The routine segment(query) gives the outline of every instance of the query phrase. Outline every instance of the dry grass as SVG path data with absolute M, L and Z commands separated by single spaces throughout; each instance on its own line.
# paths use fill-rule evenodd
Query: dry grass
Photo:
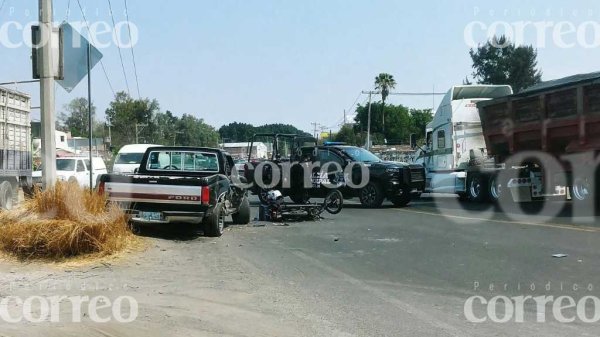
M 81 188 L 75 183 L 57 183 L 54 188 L 44 191 L 39 191 L 30 199 L 23 202 L 16 210 L 0 212 L 0 249 L 11 255 L 21 259 L 44 259 L 59 260 L 87 255 L 97 257 L 102 257 L 117 253 L 132 246 L 138 241 L 129 229 L 124 213 L 115 205 L 107 204 L 105 197 Z

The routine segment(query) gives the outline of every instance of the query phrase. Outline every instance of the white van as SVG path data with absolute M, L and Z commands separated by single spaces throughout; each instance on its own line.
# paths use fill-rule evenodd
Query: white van
M 121 148 L 118 153 L 113 164 L 112 173 L 117 174 L 132 174 L 136 168 L 138 168 L 141 162 L 143 155 L 149 147 L 161 146 L 162 145 L 144 144 L 129 144 L 131 145 L 126 145 Z
M 79 185 L 86 188 L 90 186 L 90 162 L 88 157 L 62 157 L 56 159 L 56 172 L 57 180 L 72 182 L 78 182 Z M 95 188 L 96 182 L 99 176 L 108 172 L 105 164 L 101 157 L 92 157 L 93 171 L 92 188 Z M 34 184 L 41 184 L 42 173 L 41 169 L 32 173 Z

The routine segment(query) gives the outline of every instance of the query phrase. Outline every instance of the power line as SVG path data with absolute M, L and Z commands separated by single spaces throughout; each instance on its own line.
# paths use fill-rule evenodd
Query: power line
M 141 99 L 141 98 L 138 75 L 137 70 L 136 60 L 135 56 L 133 43 L 130 24 L 129 13 L 127 2 L 127 0 L 124 0 L 125 7 L 125 11 L 127 23 L 129 37 L 131 45 L 131 51 L 133 62 L 135 79 L 136 81 L 136 85 L 138 94 L 138 98 Z
M 70 15 L 71 0 L 68 0 L 66 15 L 65 22 L 68 22 Z
M 100 63 L 104 74 L 106 78 L 110 88 L 113 94 L 113 96 L 117 96 L 114 90 L 107 72 L 103 62 L 101 58 Z M 85 23 L 88 30 L 88 34 L 90 31 L 89 24 L 82 6 L 80 2 L 80 0 L 77 0 L 78 6 L 80 10 Z
M 0 5 L 0 13 L 1 13 L 4 6 L 6 2 L 6 0 L 3 0 L 1 4 Z
M 128 94 L 130 94 L 129 84 L 128 81 L 124 63 L 121 48 L 118 42 L 117 44 L 118 52 L 124 77 L 125 78 L 125 82 Z M 109 10 L 114 29 L 116 29 L 116 24 L 112 8 L 111 0 L 108 0 Z

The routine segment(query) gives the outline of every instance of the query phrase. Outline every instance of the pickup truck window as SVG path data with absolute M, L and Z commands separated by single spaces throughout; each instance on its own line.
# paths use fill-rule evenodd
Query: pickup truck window
M 176 171 L 199 172 L 219 172 L 219 163 L 217 155 L 215 153 L 203 152 L 181 151 L 174 152 L 168 151 L 154 151 L 149 154 L 149 159 L 147 165 L 147 170 L 163 170 Z

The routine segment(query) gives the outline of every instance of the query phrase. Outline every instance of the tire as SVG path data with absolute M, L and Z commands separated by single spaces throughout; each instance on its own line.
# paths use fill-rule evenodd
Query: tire
M 592 215 L 596 212 L 598 203 L 597 204 L 597 200 L 594 200 L 594 188 L 591 181 L 587 177 L 583 178 L 575 178 L 571 187 L 570 186 L 570 191 L 571 197 L 573 202 L 583 205 L 582 209 L 587 209 Z M 595 197 L 598 199 L 598 196 Z
M 251 211 L 249 202 L 247 197 L 245 195 L 236 214 L 235 212 L 232 216 L 233 222 L 236 224 L 245 225 L 249 223 L 250 221 L 251 215 Z
M 338 190 L 333 190 L 329 192 L 324 201 L 324 206 L 323 206 L 326 211 L 331 214 L 336 214 L 340 213 L 343 207 L 343 203 L 344 199 L 342 193 Z
M 458 192 L 460 193 L 457 193 L 459 201 L 461 202 L 465 202 L 470 200 L 469 197 L 468 193 L 462 192 Z
M 402 194 L 390 198 L 390 200 L 396 208 L 397 207 L 404 207 L 410 203 L 413 198 L 413 195 L 411 195 L 411 190 L 408 186 L 404 186 L 402 189 Z
M 9 182 L 5 181 L 0 184 L 0 207 L 4 210 L 9 210 L 13 209 L 14 204 L 13 195 L 14 195 L 12 186 Z
M 265 189 L 259 189 L 257 193 L 257 195 L 261 204 L 268 204 L 268 202 L 267 195 L 269 191 Z
M 385 196 L 381 187 L 378 183 L 373 182 L 369 182 L 366 186 L 361 189 L 359 194 L 359 198 L 362 205 L 369 208 L 375 208 L 380 207 L 384 200 Z
M 219 237 L 223 234 L 225 225 L 225 217 L 223 213 L 223 209 L 220 203 L 215 206 L 215 207 L 212 213 L 208 216 L 204 218 L 203 223 L 204 231 L 204 235 L 208 237 Z
M 469 200 L 479 203 L 485 202 L 487 200 L 488 192 L 488 188 L 487 186 L 488 182 L 482 174 L 473 174 L 467 181 L 467 192 Z
M 292 201 L 297 204 L 305 204 L 309 202 L 310 200 L 310 196 L 305 192 L 299 192 L 301 193 L 296 193 L 292 194 L 289 196 Z
M 507 191 L 505 191 L 505 186 L 504 186 L 500 183 L 498 183 L 498 179 L 499 179 L 497 175 L 491 175 L 488 181 L 487 187 L 489 201 L 493 203 L 498 203 L 502 198 L 502 194 Z

